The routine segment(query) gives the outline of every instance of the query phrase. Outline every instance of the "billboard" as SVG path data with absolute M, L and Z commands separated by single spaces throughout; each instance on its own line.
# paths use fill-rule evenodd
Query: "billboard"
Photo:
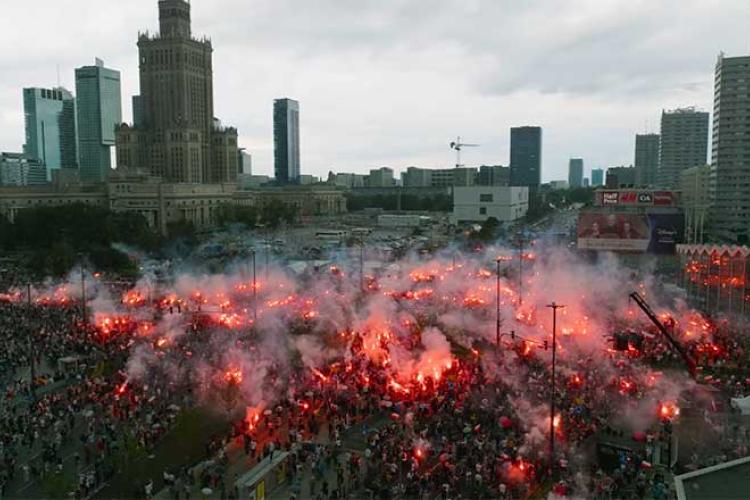
M 590 211 L 579 214 L 578 231 L 578 250 L 592 250 L 648 253 L 671 254 L 675 252 L 676 244 L 681 243 L 684 235 L 684 217 L 683 213 L 655 214 L 610 213 Z
M 685 230 L 685 219 L 683 213 L 660 214 L 654 213 L 648 215 L 651 234 L 651 240 L 647 251 L 651 253 L 662 254 L 674 254 L 676 250 L 676 245 L 684 242 Z
M 678 200 L 674 193 L 670 191 L 630 190 L 599 190 L 596 195 L 597 206 L 637 206 L 641 207 L 660 206 L 676 206 Z

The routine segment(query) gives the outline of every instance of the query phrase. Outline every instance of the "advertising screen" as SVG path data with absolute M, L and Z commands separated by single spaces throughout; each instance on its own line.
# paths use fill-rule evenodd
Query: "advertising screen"
M 675 254 L 676 246 L 684 241 L 684 232 L 685 220 L 683 214 L 649 214 L 648 217 L 651 230 L 651 240 L 647 252 L 659 254 Z
M 622 252 L 646 252 L 664 254 L 670 254 L 675 252 L 676 244 L 681 243 L 684 236 L 684 215 L 679 213 L 669 214 L 630 214 L 589 211 L 580 213 L 578 227 L 578 249 L 583 250 L 594 250 Z
M 628 214 L 602 214 L 595 212 L 586 212 L 579 215 L 578 234 L 578 248 L 582 250 L 602 250 L 636 252 L 645 252 L 648 248 L 650 240 L 650 234 L 648 221 L 646 215 Z

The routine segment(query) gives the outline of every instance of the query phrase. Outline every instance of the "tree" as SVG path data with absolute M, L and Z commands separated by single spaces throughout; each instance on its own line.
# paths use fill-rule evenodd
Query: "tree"
M 492 241 L 496 239 L 498 235 L 497 233 L 500 226 L 500 222 L 494 217 L 489 217 L 482 225 L 481 229 L 477 234 L 478 239 L 484 242 L 488 242 Z
M 272 229 L 278 228 L 283 221 L 289 224 L 293 223 L 297 218 L 299 213 L 298 208 L 290 204 L 287 204 L 278 199 L 272 199 L 271 201 L 263 206 L 260 213 L 260 219 L 262 224 Z
M 0 248 L 13 248 L 15 239 L 14 230 L 14 225 L 4 216 L 0 213 Z
M 225 204 L 220 205 L 218 212 L 218 221 L 221 226 L 225 227 L 232 224 L 241 224 L 251 229 L 257 226 L 260 213 L 255 207 L 225 203 Z

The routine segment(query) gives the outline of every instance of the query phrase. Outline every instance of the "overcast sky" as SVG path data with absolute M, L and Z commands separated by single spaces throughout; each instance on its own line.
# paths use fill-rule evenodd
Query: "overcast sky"
M 750 53 L 750 2 L 746 0 L 193 0 L 193 33 L 213 38 L 215 113 L 224 123 L 238 127 L 241 145 L 254 155 L 254 173 L 269 174 L 273 171 L 272 99 L 291 96 L 301 102 L 302 173 L 326 175 L 329 170 L 364 172 L 384 164 L 400 170 L 408 166 L 449 167 L 456 161 L 447 144 L 458 135 L 482 148 L 466 150 L 464 164 L 509 164 L 509 127 L 536 124 L 544 127 L 543 180 L 566 178 L 569 157 L 584 157 L 587 175 L 591 167 L 632 163 L 635 133 L 657 132 L 661 109 L 688 106 L 712 109 L 713 70 L 718 52 L 741 56 Z M 137 32 L 158 30 L 157 0 L 35 0 L 0 0 L 0 150 L 19 151 L 24 140 L 22 87 L 56 85 L 58 69 L 62 85 L 74 91 L 74 68 L 102 58 L 107 66 L 121 71 L 124 120 L 132 119 L 130 96 L 138 93 Z

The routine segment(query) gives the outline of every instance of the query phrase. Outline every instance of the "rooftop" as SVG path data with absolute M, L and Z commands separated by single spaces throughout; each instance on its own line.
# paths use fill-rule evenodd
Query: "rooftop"
M 750 491 L 750 457 L 735 460 L 674 477 L 677 496 L 679 500 L 710 499 L 734 499 L 747 498 Z

